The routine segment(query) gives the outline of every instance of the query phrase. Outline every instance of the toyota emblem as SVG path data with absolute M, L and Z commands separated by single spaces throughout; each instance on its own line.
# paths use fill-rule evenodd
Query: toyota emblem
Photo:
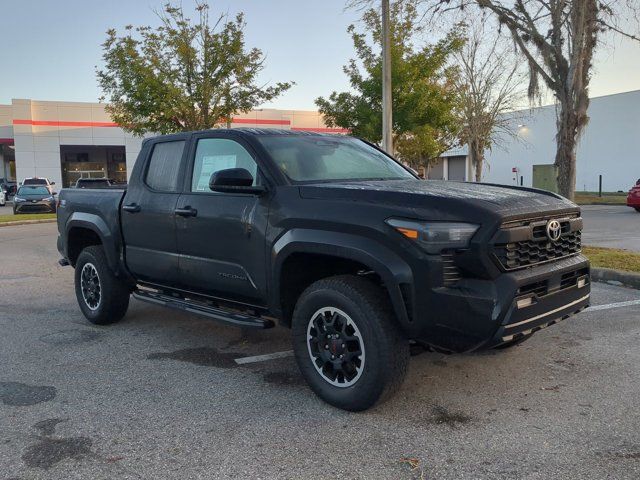
M 546 234 L 549 240 L 556 242 L 560 239 L 561 235 L 561 223 L 557 220 L 548 220 L 546 227 Z

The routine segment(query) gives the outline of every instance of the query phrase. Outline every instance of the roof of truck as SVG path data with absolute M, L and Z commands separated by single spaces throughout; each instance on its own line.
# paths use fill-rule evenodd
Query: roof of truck
M 192 134 L 212 132 L 213 131 L 219 133 L 237 133 L 254 136 L 272 136 L 276 135 L 287 136 L 305 136 L 326 137 L 345 136 L 341 134 L 322 133 L 302 130 L 295 130 L 268 128 L 254 128 L 240 127 L 242 128 L 220 129 L 214 129 L 174 133 L 176 134 L 161 135 L 145 138 L 143 142 L 153 141 L 157 141 L 160 139 L 175 140 L 186 139 Z

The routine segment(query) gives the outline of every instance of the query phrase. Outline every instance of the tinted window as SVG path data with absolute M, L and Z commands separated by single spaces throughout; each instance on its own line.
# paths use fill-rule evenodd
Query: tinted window
M 23 183 L 23 185 L 47 185 L 47 180 L 45 179 L 25 179 Z
M 232 140 L 219 138 L 209 138 L 205 139 L 200 139 L 197 144 L 192 179 L 192 192 L 207 192 L 211 193 L 209 186 L 209 181 L 212 174 L 218 171 L 231 168 L 243 168 L 249 171 L 254 179 L 254 185 L 256 184 L 257 170 L 257 165 L 254 160 L 244 147 L 238 143 Z
M 155 190 L 169 192 L 174 192 L 178 190 L 178 181 L 179 169 L 185 143 L 184 141 L 174 141 L 170 142 L 157 143 L 154 147 L 147 169 L 145 181 L 147 185 Z
M 41 187 L 33 186 L 31 187 L 21 187 L 16 194 L 21 195 L 52 195 L 46 187 Z
M 308 136 L 282 135 L 280 136 L 262 136 L 258 138 L 278 166 L 291 180 L 304 182 L 315 181 L 381 179 L 393 179 L 416 178 L 396 162 L 375 148 L 360 140 L 350 137 Z

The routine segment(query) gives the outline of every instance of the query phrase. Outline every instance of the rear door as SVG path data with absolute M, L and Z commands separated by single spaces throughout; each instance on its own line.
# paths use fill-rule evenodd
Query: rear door
M 182 186 L 184 154 L 186 143 L 184 138 L 155 142 L 150 146 L 151 150 L 142 166 L 134 170 L 131 181 L 123 202 L 121 217 L 123 234 L 125 242 L 125 260 L 128 268 L 136 278 L 152 283 L 171 286 L 179 281 L 179 265 L 177 252 L 175 210 Z
M 254 176 L 254 184 L 264 184 L 264 179 L 252 149 L 242 138 L 223 133 L 212 132 L 194 136 L 191 143 L 188 173 L 184 183 L 184 191 L 178 201 L 177 210 L 184 213 L 176 217 L 177 240 L 180 257 L 181 281 L 183 288 L 213 296 L 246 303 L 263 305 L 266 300 L 265 239 L 269 194 L 225 193 L 214 192 L 209 189 L 209 180 L 213 172 L 230 168 L 245 168 Z

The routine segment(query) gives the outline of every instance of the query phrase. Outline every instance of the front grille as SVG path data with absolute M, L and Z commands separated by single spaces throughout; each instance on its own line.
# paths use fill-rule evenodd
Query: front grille
M 503 225 L 503 227 L 496 235 L 497 242 L 493 244 L 493 255 L 503 269 L 508 270 L 513 270 L 563 258 L 581 252 L 581 235 L 582 219 L 575 217 L 558 219 L 561 227 L 561 238 L 554 242 L 547 238 L 546 229 L 548 219 L 534 219 L 530 221 L 521 221 L 516 224 L 511 223 Z
M 566 288 L 572 287 L 576 285 L 579 278 L 586 275 L 590 272 L 585 268 L 583 269 L 577 270 L 567 273 L 563 274 L 561 278 L 560 289 L 562 290 Z
M 18 207 L 18 213 L 29 212 L 50 212 L 51 208 L 47 205 L 39 204 L 23 204 Z
M 456 285 L 461 278 L 461 274 L 458 268 L 455 264 L 454 258 L 452 253 L 443 253 L 441 254 L 443 269 L 443 282 L 444 286 L 449 287 Z
M 574 270 L 561 275 L 559 285 L 555 282 L 548 279 L 526 284 L 518 288 L 516 295 L 517 297 L 534 294 L 536 297 L 541 298 L 550 293 L 555 293 L 570 288 L 575 287 L 578 283 L 578 279 L 585 277 L 589 274 L 588 268 L 581 268 L 583 269 Z M 588 277 L 586 279 L 586 284 L 589 283 Z
M 529 294 L 534 294 L 538 297 L 542 297 L 548 293 L 548 283 L 545 279 L 544 281 L 537 282 L 523 286 L 518 289 L 517 296 Z

